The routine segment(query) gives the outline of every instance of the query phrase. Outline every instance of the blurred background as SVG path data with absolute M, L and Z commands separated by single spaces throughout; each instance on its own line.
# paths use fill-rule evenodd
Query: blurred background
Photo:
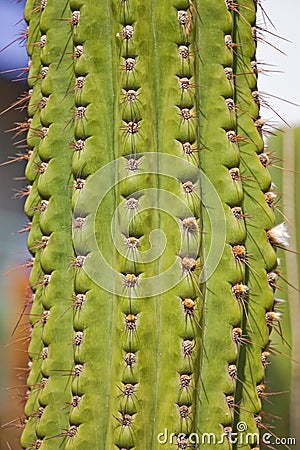
M 24 179 L 24 162 L 20 162 L 0 166 L 0 293 L 0 340 L 1 344 L 0 397 L 0 410 L 2 429 L 0 433 L 0 449 L 19 449 L 18 434 L 22 427 L 22 414 L 26 375 L 20 368 L 27 366 L 26 347 L 26 314 L 17 333 L 13 331 L 26 301 L 25 293 L 29 271 L 15 268 L 26 263 L 29 256 L 26 249 L 26 233 L 17 232 L 27 225 L 27 217 L 22 213 L 23 199 L 13 199 L 18 189 L 27 185 Z M 300 3 L 296 0 L 258 0 L 261 5 L 258 26 L 259 43 L 257 56 L 260 66 L 264 71 L 259 78 L 259 89 L 262 93 L 266 105 L 261 114 L 273 128 L 287 128 L 287 124 L 294 127 L 300 126 L 300 108 L 293 104 L 300 104 L 299 72 L 300 68 L 299 48 L 300 42 Z M 271 369 L 267 370 L 267 392 L 272 393 L 285 391 L 281 394 L 268 396 L 265 405 L 264 422 L 270 425 L 273 433 L 280 437 L 297 436 L 296 423 L 300 427 L 299 384 L 299 367 L 287 357 L 281 354 L 292 355 L 288 345 L 282 342 L 279 333 L 273 332 L 272 337 L 277 356 L 272 359 Z M 0 0 L 0 111 L 4 110 L 27 92 L 24 69 L 27 65 L 26 51 L 22 35 L 26 28 L 22 15 L 25 1 L 9 0 Z M 296 198 L 300 188 L 300 174 L 294 174 L 291 167 L 284 170 L 272 168 L 274 179 L 279 193 L 282 189 L 282 184 L 295 179 L 293 196 L 283 195 L 280 208 L 294 231 L 300 225 L 300 217 L 293 213 L 297 205 Z M 13 132 L 7 132 L 25 119 L 27 113 L 19 108 L 13 108 L 0 116 L 0 163 L 8 162 L 19 150 L 12 140 Z M 294 341 L 295 355 L 300 346 L 297 333 L 291 333 L 290 320 L 300 323 L 299 302 L 298 292 L 282 282 L 282 289 L 276 294 L 287 301 L 279 309 L 283 313 L 282 328 L 285 339 L 289 342 Z M 276 150 L 279 160 L 276 165 L 286 165 L 285 153 L 281 149 L 287 144 L 280 131 L 279 137 L 270 143 L 270 150 Z M 287 267 L 292 265 L 297 273 L 299 265 L 299 258 L 296 254 L 291 261 L 286 261 L 285 255 L 280 254 L 283 277 L 292 279 Z M 300 232 L 292 237 L 291 248 L 300 251 Z M 296 170 L 300 171 L 300 162 L 294 157 Z M 299 283 L 294 272 L 292 283 Z M 283 222 L 282 213 L 278 213 L 278 221 Z M 298 431 L 298 445 L 292 448 L 300 448 L 300 437 Z M 293 395 L 290 395 L 292 377 Z M 287 448 L 279 445 L 273 448 Z
M 22 211 L 23 202 L 13 198 L 17 190 L 27 184 L 24 180 L 24 164 L 21 162 L 0 167 L 0 317 L 0 355 L 2 363 L 0 373 L 0 405 L 1 425 L 6 427 L 0 429 L 0 448 L 8 450 L 7 441 L 13 450 L 19 449 L 18 436 L 23 405 L 22 398 L 25 389 L 20 386 L 25 383 L 19 377 L 27 363 L 26 351 L 26 340 L 13 342 L 20 339 L 21 329 L 12 336 L 13 329 L 18 319 L 18 313 L 23 309 L 25 292 L 28 276 L 27 270 L 13 270 L 24 263 L 28 257 L 26 246 L 26 233 L 21 234 L 16 232 L 25 225 L 27 221 Z M 24 94 L 27 87 L 22 70 L 14 70 L 27 66 L 26 50 L 22 36 L 26 28 L 22 13 L 25 2 L 20 2 L 9 0 L 0 0 L 0 111 L 4 110 Z M 6 131 L 16 126 L 15 122 L 23 122 L 26 112 L 14 108 L 0 116 L 0 163 L 7 161 L 19 151 L 12 141 L 13 133 Z M 13 420 L 16 422 L 7 423 Z

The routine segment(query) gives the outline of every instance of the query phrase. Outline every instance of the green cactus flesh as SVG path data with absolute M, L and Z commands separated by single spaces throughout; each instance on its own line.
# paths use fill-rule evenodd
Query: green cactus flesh
M 276 242 L 269 171 L 262 162 L 264 147 L 261 131 L 255 50 L 256 1 L 186 0 L 143 1 L 133 0 L 96 1 L 90 0 L 27 0 L 25 15 L 29 27 L 27 48 L 30 59 L 28 79 L 31 96 L 28 108 L 27 141 L 30 153 L 26 174 L 30 186 L 24 210 L 32 223 L 27 243 L 34 260 L 29 283 L 33 292 L 31 313 L 32 335 L 29 351 L 31 369 L 27 382 L 29 390 L 25 411 L 27 421 L 21 439 L 22 447 L 28 449 L 160 449 L 184 448 L 249 449 L 259 448 L 259 442 L 234 441 L 230 437 L 243 432 L 239 424 L 244 421 L 250 433 L 259 433 L 266 351 L 274 314 L 274 276 L 276 268 Z

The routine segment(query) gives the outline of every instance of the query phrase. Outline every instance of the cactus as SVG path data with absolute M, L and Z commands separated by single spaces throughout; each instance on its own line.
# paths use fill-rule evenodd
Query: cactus
M 27 121 L 18 131 L 27 131 L 28 157 L 25 211 L 30 221 L 28 247 L 32 255 L 31 289 L 32 296 L 29 388 L 21 446 L 27 449 L 140 449 L 179 448 L 258 449 L 258 437 L 247 440 L 245 430 L 256 435 L 262 427 L 261 414 L 270 330 L 279 326 L 274 300 L 277 260 L 275 247 L 285 247 L 287 234 L 283 224 L 275 227 L 271 181 L 265 162 L 262 120 L 259 111 L 261 100 L 257 87 L 258 64 L 255 54 L 259 31 L 256 27 L 257 0 L 166 0 L 162 2 L 129 0 L 100 1 L 84 0 L 27 0 L 24 17 L 28 23 L 28 81 L 30 92 Z

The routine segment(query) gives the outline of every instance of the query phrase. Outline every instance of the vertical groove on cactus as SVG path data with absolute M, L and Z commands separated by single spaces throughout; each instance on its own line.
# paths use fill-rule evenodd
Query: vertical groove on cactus
M 156 306 L 143 289 L 142 278 L 155 273 L 155 269 L 143 264 L 138 254 L 146 248 L 147 231 L 157 227 L 157 215 L 154 210 L 145 227 L 146 214 L 142 212 L 150 200 L 147 191 L 141 191 L 149 185 L 155 188 L 156 184 L 155 176 L 145 174 L 145 160 L 139 154 L 156 150 L 154 128 L 151 128 L 154 112 L 152 101 L 153 80 L 150 66 L 153 45 L 151 23 L 143 18 L 140 7 L 136 1 L 127 4 L 117 4 L 118 29 L 117 51 L 121 58 L 117 59 L 118 65 L 113 69 L 116 75 L 120 72 L 118 87 L 118 95 L 115 114 L 119 123 L 119 130 L 116 137 L 119 146 L 115 149 L 115 158 L 119 158 L 126 174 L 123 182 L 116 186 L 116 196 L 119 209 L 114 231 L 119 247 L 125 247 L 124 258 L 115 257 L 114 265 L 122 277 L 124 295 L 118 300 L 116 296 L 114 308 L 116 331 L 121 334 L 120 346 L 114 356 L 111 367 L 121 366 L 120 372 L 113 371 L 114 390 L 115 394 L 110 409 L 110 428 L 107 433 L 106 446 L 114 444 L 116 448 L 151 447 L 152 424 L 145 421 L 145 414 L 154 415 L 153 404 L 149 404 L 148 398 L 152 395 L 155 384 L 155 375 L 152 364 L 156 362 L 152 352 L 154 343 L 152 333 L 155 329 L 154 320 L 156 313 Z M 142 11 L 148 19 L 151 15 L 151 4 L 145 4 Z M 140 343 L 148 341 L 148 348 L 144 348 Z M 145 360 L 149 360 L 149 366 L 145 368 Z M 146 106 L 146 98 L 150 100 Z
M 22 444 L 26 447 L 39 445 L 47 437 L 47 448 L 57 448 L 57 440 L 49 438 L 55 435 L 63 437 L 67 432 L 68 424 L 62 406 L 65 401 L 70 401 L 70 390 L 62 380 L 68 380 L 63 376 L 71 372 L 72 340 L 70 313 L 62 315 L 68 306 L 72 293 L 72 272 L 69 267 L 72 259 L 71 231 L 70 227 L 71 213 L 71 190 L 68 186 L 71 178 L 70 164 L 71 156 L 68 150 L 68 141 L 71 136 L 72 123 L 65 124 L 65 119 L 70 113 L 73 94 L 65 99 L 60 109 L 56 107 L 64 96 L 74 75 L 68 61 L 59 59 L 60 55 L 69 48 L 68 39 L 69 30 L 67 25 L 62 27 L 60 21 L 65 21 L 69 13 L 68 9 L 51 6 L 36 8 L 29 2 L 27 6 L 27 16 L 29 20 L 29 37 L 35 40 L 39 35 L 39 40 L 33 43 L 31 70 L 35 74 L 30 77 L 36 77 L 33 87 L 33 94 L 37 90 L 36 99 L 40 94 L 40 100 L 35 105 L 35 110 L 27 143 L 34 148 L 31 158 L 32 170 L 35 166 L 36 177 L 31 194 L 35 189 L 35 205 L 31 203 L 27 210 L 33 217 L 31 235 L 37 225 L 40 229 L 40 243 L 36 245 L 36 260 L 39 265 L 38 278 L 31 276 L 31 287 L 36 291 L 32 311 L 33 318 L 38 313 L 42 319 L 35 321 L 30 352 L 33 362 L 33 369 L 36 365 L 38 370 L 32 370 L 28 383 L 34 383 L 28 403 L 35 401 L 30 418 L 22 436 Z M 57 429 L 57 420 L 61 423 L 61 430 Z
M 214 433 L 220 440 L 223 433 L 229 437 L 233 426 L 233 416 L 226 399 L 234 395 L 236 382 L 235 367 L 237 363 L 237 349 L 232 339 L 232 329 L 241 323 L 241 313 L 231 287 L 242 281 L 244 270 L 243 258 L 239 258 L 238 248 L 245 240 L 245 231 L 242 220 L 237 219 L 235 208 L 239 208 L 242 200 L 242 191 L 238 168 L 240 160 L 239 153 L 235 138 L 235 114 L 231 107 L 234 96 L 232 81 L 226 75 L 225 69 L 231 70 L 232 60 L 232 51 L 226 47 L 226 37 L 232 34 L 232 22 L 230 14 L 223 3 L 203 1 L 198 3 L 200 20 L 200 34 L 198 42 L 200 49 L 200 82 L 204 86 L 200 91 L 200 118 L 202 151 L 201 152 L 201 168 L 217 190 L 222 202 L 227 223 L 224 252 L 215 271 L 206 283 L 205 304 L 202 365 L 198 385 L 200 399 L 197 409 L 197 430 L 201 436 L 205 433 Z M 211 230 L 208 213 L 210 208 L 207 196 L 205 183 L 202 185 L 203 209 L 204 252 L 208 252 L 211 241 L 210 232 L 221 233 L 223 228 Z M 205 27 L 210 20 L 214 21 L 214 27 Z M 229 443 L 225 441 L 219 448 L 227 448 Z M 219 405 L 215 408 L 210 408 L 211 404 Z M 214 58 L 210 57 L 214 52 Z
M 73 189 L 73 234 L 77 243 L 76 253 L 86 258 L 83 265 L 93 256 L 90 239 L 94 231 L 100 243 L 100 247 L 108 261 L 112 264 L 113 255 L 110 250 L 113 245 L 110 234 L 111 217 L 115 207 L 115 193 L 110 191 L 105 202 L 104 208 L 99 211 L 94 230 L 87 204 L 83 210 L 76 208 L 76 204 L 84 194 L 89 178 L 99 169 L 114 159 L 114 150 L 117 140 L 115 129 L 118 120 L 115 116 L 114 108 L 110 101 L 114 97 L 118 103 L 118 93 L 115 83 L 116 76 L 114 72 L 113 61 L 116 51 L 111 44 L 112 36 L 116 34 L 115 13 L 107 3 L 104 8 L 91 2 L 71 1 L 72 15 L 79 17 L 77 25 L 73 25 L 74 64 L 76 80 L 74 84 L 76 111 L 84 111 L 83 118 L 78 113 L 75 120 L 72 167 L 74 179 L 82 185 L 80 189 Z M 87 449 L 112 447 L 112 442 L 106 443 L 107 430 L 112 419 L 110 415 L 110 399 L 119 394 L 114 383 L 114 375 L 111 370 L 114 348 L 113 344 L 115 330 L 114 301 L 111 295 L 95 284 L 86 274 L 83 268 L 78 268 L 75 277 L 74 290 L 77 297 L 85 299 L 81 308 L 76 310 L 74 317 L 74 335 L 83 331 L 83 339 L 81 344 L 77 346 L 74 356 L 74 367 L 80 369 L 80 374 L 72 381 L 72 392 L 75 405 L 70 407 L 70 426 L 79 425 L 75 437 L 68 441 L 67 449 L 83 447 Z M 102 421 L 96 426 L 99 416 Z M 80 397 L 80 402 L 77 407 L 77 401 Z
M 199 323 L 201 309 L 199 292 L 194 284 L 198 270 L 198 231 L 199 210 L 197 193 L 199 186 L 191 168 L 183 161 L 191 161 L 191 165 L 197 166 L 197 153 L 190 150 L 184 153 L 183 149 L 197 149 L 196 122 L 197 113 L 192 93 L 196 92 L 196 86 L 186 86 L 179 80 L 188 79 L 188 83 L 193 83 L 193 58 L 183 59 L 179 52 L 180 45 L 186 47 L 190 52 L 194 51 L 193 41 L 194 33 L 189 36 L 187 32 L 190 11 L 188 2 L 174 2 L 168 1 L 158 5 L 152 2 L 152 17 L 154 44 L 154 59 L 156 78 L 152 82 L 155 90 L 157 139 L 156 144 L 157 152 L 179 157 L 177 167 L 162 167 L 158 158 L 159 173 L 171 173 L 173 178 L 158 177 L 158 204 L 161 211 L 159 218 L 159 228 L 163 230 L 167 238 L 167 246 L 159 261 L 158 273 L 165 273 L 171 262 L 174 271 L 170 276 L 174 287 L 161 295 L 156 299 L 157 307 L 158 335 L 157 356 L 158 372 L 156 376 L 155 399 L 155 420 L 150 448 L 157 446 L 156 437 L 166 429 L 175 434 L 174 444 L 181 432 L 188 436 L 193 429 L 193 411 L 195 407 L 191 384 L 195 386 L 195 364 L 201 347 Z M 172 208 L 174 217 L 170 217 L 163 211 L 170 211 L 170 205 L 166 204 L 167 192 L 172 193 L 177 200 Z M 189 219 L 196 232 L 189 234 Z M 170 339 L 169 329 L 177 330 Z M 188 380 L 187 388 L 182 387 L 183 380 Z M 192 307 L 188 317 L 186 306 Z M 161 96 L 161 92 L 168 92 L 168 97 Z M 165 25 L 160 25 L 163 16 Z M 183 239 L 181 249 L 179 242 Z
M 39 224 L 39 211 L 38 206 L 41 199 L 37 189 L 39 173 L 38 168 L 40 163 L 38 155 L 38 150 L 39 140 L 38 131 L 41 127 L 39 102 L 41 97 L 41 80 L 39 76 L 41 67 L 37 43 L 40 39 L 39 26 L 39 14 L 31 14 L 33 7 L 33 2 L 28 2 L 25 14 L 28 18 L 29 22 L 28 43 L 27 47 L 30 59 L 30 63 L 28 77 L 28 84 L 32 91 L 28 107 L 28 112 L 30 128 L 27 135 L 27 142 L 29 146 L 31 154 L 26 169 L 26 177 L 32 186 L 28 197 L 25 204 L 25 210 L 31 222 L 31 226 L 28 238 L 28 247 L 30 251 L 34 256 L 34 263 L 30 277 L 30 281 L 32 292 L 32 304 L 30 320 L 32 327 L 32 336 L 28 351 L 30 360 L 31 368 L 30 374 L 27 381 L 29 388 L 29 396 L 25 408 L 25 414 L 28 420 L 23 437 L 27 442 L 27 446 L 37 440 L 36 426 L 37 414 L 39 407 L 38 397 L 40 392 L 43 375 L 41 369 L 43 360 L 41 354 L 43 347 L 43 322 L 37 319 L 43 314 L 42 297 L 42 288 L 39 284 L 43 274 L 40 262 L 40 254 L 39 245 L 42 235 Z
M 242 336 L 249 344 L 241 346 L 238 367 L 238 377 L 241 381 L 234 403 L 241 405 L 236 412 L 236 422 L 241 421 L 247 423 L 249 433 L 255 433 L 260 424 L 261 399 L 263 395 L 264 366 L 262 352 L 267 346 L 269 338 L 269 332 L 266 321 L 266 313 L 274 308 L 273 291 L 269 285 L 267 276 L 277 265 L 275 252 L 271 244 L 268 240 L 267 233 L 274 225 L 274 215 L 272 210 L 265 200 L 264 194 L 270 189 L 271 181 L 268 169 L 263 165 L 259 156 L 264 153 L 264 143 L 256 123 L 260 119 L 259 112 L 259 107 L 253 95 L 257 88 L 256 76 L 252 69 L 251 63 L 255 58 L 256 43 L 254 31 L 255 27 L 255 7 L 252 0 L 239 1 L 238 12 L 233 12 L 235 26 L 234 30 L 233 41 L 242 44 L 236 48 L 234 57 L 235 89 L 235 101 L 238 106 L 237 115 L 237 133 L 244 137 L 239 143 L 241 158 L 241 174 L 244 194 L 243 209 L 245 215 L 246 235 L 245 244 L 248 256 L 244 283 L 250 288 L 247 298 L 247 313 L 244 314 Z M 249 448 L 249 445 L 243 444 L 237 448 Z

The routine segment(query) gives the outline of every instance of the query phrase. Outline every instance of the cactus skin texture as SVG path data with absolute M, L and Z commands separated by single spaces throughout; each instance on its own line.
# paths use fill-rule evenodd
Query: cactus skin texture
M 108 450 L 193 448 L 227 450 L 260 448 L 258 442 L 246 441 L 241 422 L 249 433 L 259 433 L 265 362 L 262 357 L 267 350 L 272 323 L 266 321 L 266 314 L 273 314 L 275 285 L 269 280 L 277 266 L 273 203 L 265 201 L 271 190 L 269 170 L 262 163 L 264 144 L 259 126 L 259 100 L 254 95 L 257 90 L 257 74 L 254 68 L 256 46 L 255 27 L 257 2 L 252 0 L 161 0 L 103 0 L 27 0 L 24 17 L 28 23 L 29 86 L 32 91 L 28 109 L 28 146 L 31 153 L 25 173 L 31 186 L 24 209 L 32 223 L 27 244 L 34 260 L 30 281 L 33 296 L 31 323 L 33 329 L 29 352 L 32 367 L 27 381 L 29 390 L 25 411 L 27 419 L 20 443 L 24 449 Z M 111 271 L 107 273 L 95 248 L 96 243 Z M 240 439 L 230 441 L 236 432 Z

